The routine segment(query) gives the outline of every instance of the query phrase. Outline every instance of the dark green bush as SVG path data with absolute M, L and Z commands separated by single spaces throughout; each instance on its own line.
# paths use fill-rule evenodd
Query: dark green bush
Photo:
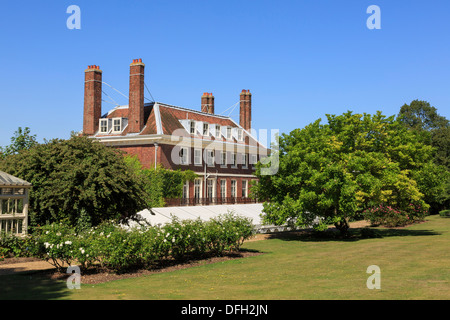
M 441 217 L 445 217 L 450 218 L 450 210 L 443 210 L 439 212 L 439 214 Z

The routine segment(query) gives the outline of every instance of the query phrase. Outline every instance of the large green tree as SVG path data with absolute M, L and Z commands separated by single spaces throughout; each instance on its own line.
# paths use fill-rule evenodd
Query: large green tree
M 426 166 L 414 173 L 415 180 L 418 182 L 419 188 L 425 195 L 425 199 L 431 206 L 431 212 L 436 213 L 440 210 L 447 208 L 450 204 L 450 121 L 444 117 L 438 114 L 438 110 L 431 106 L 429 102 L 420 100 L 415 100 L 408 104 L 404 104 L 401 108 L 399 114 L 399 120 L 408 128 L 414 132 L 426 143 L 434 147 L 434 156 L 433 161 L 436 166 L 430 165 Z
M 95 225 L 106 219 L 120 219 L 133 216 L 146 206 L 143 188 L 135 178 L 130 168 L 124 161 L 123 154 L 116 149 L 108 147 L 94 140 L 84 137 L 73 137 L 68 140 L 54 139 L 43 144 L 39 144 L 15 154 L 8 155 L 0 164 L 0 169 L 20 178 L 27 180 L 33 185 L 30 195 L 30 214 L 32 224 L 44 224 L 48 222 L 63 221 L 76 225 L 81 217 L 88 220 L 90 224 Z
M 429 102 L 420 100 L 414 100 L 409 105 L 405 104 L 400 108 L 399 117 L 400 121 L 408 128 L 412 129 L 423 138 L 425 142 L 435 147 L 435 155 L 434 159 L 436 164 L 443 165 L 450 169 L 450 121 L 439 114 L 436 108 L 431 106 Z
M 432 159 L 432 147 L 420 142 L 417 135 L 405 128 L 394 116 L 386 117 L 379 112 L 375 115 L 346 113 L 342 115 L 327 115 L 328 124 L 322 124 L 320 119 L 302 129 L 297 129 L 280 137 L 279 151 L 271 155 L 278 158 L 279 168 L 275 175 L 261 175 L 263 164 L 259 164 L 256 173 L 260 181 L 255 187 L 255 191 L 260 199 L 268 199 L 264 204 L 264 222 L 279 225 L 287 223 L 299 227 L 314 226 L 319 229 L 323 229 L 326 223 L 332 222 L 342 233 L 346 234 L 351 219 L 360 215 L 363 210 L 380 204 L 385 204 L 400 209 L 405 209 L 411 203 L 427 207 L 422 194 L 417 187 L 416 181 L 411 178 L 411 171 L 420 169 Z

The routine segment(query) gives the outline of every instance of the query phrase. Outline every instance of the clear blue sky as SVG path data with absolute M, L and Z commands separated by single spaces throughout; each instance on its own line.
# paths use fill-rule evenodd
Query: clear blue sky
M 142 58 L 146 66 L 145 80 L 155 100 L 188 108 L 200 109 L 200 98 L 203 92 L 211 92 L 215 95 L 216 113 L 221 113 L 237 102 L 241 89 L 250 89 L 253 95 L 253 127 L 257 129 L 279 129 L 283 134 L 302 127 L 319 118 L 326 119 L 325 114 L 340 114 L 347 111 L 374 113 L 379 110 L 388 115 L 397 114 L 402 105 L 416 99 L 429 101 L 441 115 L 450 118 L 450 0 L 421 1 L 403 0 L 341 0 L 278 1 L 270 0 L 198 0 L 96 1 L 74 0 L 19 1 L 3 0 L 0 5 L 0 94 L 0 147 L 9 144 L 10 138 L 18 127 L 29 127 L 38 140 L 69 137 L 71 130 L 82 130 L 84 69 L 89 65 L 99 65 L 103 72 L 103 80 L 128 96 L 129 66 L 133 59 Z M 66 27 L 67 7 L 74 4 L 81 8 L 81 30 L 70 30 Z M 381 8 L 381 30 L 369 30 L 366 25 L 368 6 L 375 4 Z M 120 104 L 128 104 L 127 100 L 105 85 L 103 90 Z M 103 103 L 103 113 L 114 105 Z M 233 117 L 238 120 L 237 107 Z

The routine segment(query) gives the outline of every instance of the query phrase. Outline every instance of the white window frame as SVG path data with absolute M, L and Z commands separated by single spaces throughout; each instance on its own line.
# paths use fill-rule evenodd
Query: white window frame
M 105 118 L 107 119 L 99 119 L 99 133 L 102 134 L 106 134 L 108 133 L 110 128 L 109 127 L 109 119 Z M 104 131 L 101 130 L 103 129 L 101 128 L 106 127 L 106 130 Z M 103 123 L 107 123 L 106 124 L 104 127 L 103 124 Z
M 231 153 L 231 167 L 233 168 L 237 168 L 237 153 Z
M 113 118 L 112 121 L 112 131 L 113 133 L 117 133 L 122 131 L 122 118 Z M 119 121 L 119 130 L 116 130 L 116 121 Z
M 237 137 L 238 139 L 236 140 L 241 141 L 245 140 L 243 138 L 243 129 L 240 129 L 240 127 L 237 131 Z
M 226 127 L 226 138 L 227 140 L 231 140 L 232 138 L 232 128 L 230 127 Z
M 221 167 L 227 167 L 227 152 L 225 151 L 221 151 L 220 154 L 220 163 Z
M 189 149 L 186 147 L 181 147 L 180 150 L 179 154 L 180 158 L 179 164 L 184 165 L 188 165 L 189 163 Z
M 247 169 L 248 167 L 248 155 L 245 153 L 243 153 L 242 156 L 242 168 Z
M 202 199 L 202 183 L 203 183 L 201 178 L 199 178 L 194 180 L 194 199 Z
M 190 124 L 190 134 L 196 134 L 196 125 L 195 121 L 191 121 Z
M 225 179 L 221 179 L 220 182 L 220 195 L 222 199 L 227 197 L 227 180 Z
M 203 132 L 202 130 L 203 136 L 209 136 L 209 123 L 203 122 Z
M 185 199 L 189 199 L 189 181 L 186 181 L 184 185 L 183 186 L 183 191 L 182 198 Z
M 212 167 L 212 165 L 213 167 L 215 162 L 214 159 L 215 161 L 214 154 L 214 150 L 206 149 L 205 148 L 206 155 L 206 159 L 207 165 Z
M 194 149 L 194 165 L 200 165 L 201 167 L 202 163 L 202 149 Z
M 242 192 L 241 190 L 242 196 L 243 198 L 247 198 L 248 196 L 248 181 L 246 180 L 242 180 Z M 245 184 L 245 189 L 244 187 Z
M 221 136 L 221 132 L 220 127 L 219 125 L 215 125 L 215 136 L 216 138 L 220 138 Z
M 237 196 L 237 180 L 231 180 L 231 195 L 229 195 L 233 198 L 236 198 Z
M 207 186 L 206 195 L 207 199 L 214 200 L 216 194 L 215 179 L 207 179 Z

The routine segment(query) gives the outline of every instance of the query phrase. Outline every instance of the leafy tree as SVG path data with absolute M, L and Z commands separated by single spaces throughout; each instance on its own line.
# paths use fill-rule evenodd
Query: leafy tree
M 30 210 L 31 224 L 41 224 L 66 221 L 70 224 L 75 225 L 81 222 L 96 225 L 105 220 L 126 218 L 134 215 L 145 207 L 144 195 L 141 186 L 123 159 L 123 154 L 116 149 L 107 147 L 97 141 L 84 137 L 73 137 L 68 140 L 55 139 L 42 144 L 38 144 L 17 154 L 9 155 L 0 164 L 0 169 L 32 183 L 33 187 L 30 193 Z
M 448 119 L 438 114 L 437 109 L 431 106 L 429 102 L 418 100 L 414 100 L 409 105 L 405 104 L 400 108 L 399 117 L 400 121 L 407 127 L 415 131 L 423 138 L 425 142 L 436 148 L 435 153 L 435 163 L 445 166 L 450 169 L 450 123 Z
M 416 135 L 407 129 L 393 116 L 387 118 L 379 112 L 372 116 L 368 114 L 361 115 L 348 112 L 339 116 L 327 115 L 328 124 L 322 125 L 320 119 L 302 129 L 297 129 L 280 137 L 278 157 L 279 161 L 278 173 L 274 175 L 260 175 L 264 165 L 258 164 L 256 174 L 260 181 L 254 188 L 259 198 L 269 200 L 264 203 L 264 222 L 279 225 L 287 223 L 299 227 L 313 226 L 319 230 L 326 228 L 326 223 L 333 223 L 343 234 L 347 233 L 350 220 L 360 215 L 364 209 L 383 204 L 406 210 L 407 206 L 411 203 L 427 207 L 423 200 L 423 196 L 410 174 L 411 170 L 420 168 L 432 158 L 432 147 L 421 143 Z
M 177 198 L 181 198 L 183 190 L 183 186 L 186 181 L 193 181 L 197 175 L 192 170 L 172 170 L 166 169 L 161 166 L 157 166 L 156 168 L 144 169 L 136 156 L 126 156 L 126 161 L 143 187 L 145 191 L 146 202 L 149 207 L 163 207 L 165 203 L 164 199 Z
M 434 166 L 430 164 L 422 168 L 413 174 L 419 185 L 419 189 L 425 194 L 425 201 L 431 205 L 430 211 L 434 214 L 450 205 L 450 121 L 444 117 L 439 115 L 436 108 L 431 106 L 427 101 L 414 100 L 410 104 L 406 104 L 401 107 L 399 114 L 400 121 L 408 128 L 415 132 L 426 143 L 434 147 L 434 159 L 433 157 Z
M 444 117 L 439 115 L 436 108 L 431 106 L 429 102 L 420 100 L 415 100 L 408 104 L 404 104 L 401 108 L 399 114 L 400 118 L 399 120 L 406 125 L 406 126 L 419 131 L 429 131 L 449 126 L 449 121 Z
M 27 150 L 34 146 L 36 146 L 38 143 L 36 139 L 36 135 L 31 135 L 30 128 L 26 127 L 23 130 L 20 126 L 17 131 L 15 131 L 14 135 L 11 139 L 11 144 L 3 148 L 0 147 L 0 158 L 10 155 L 19 153 L 22 150 Z

